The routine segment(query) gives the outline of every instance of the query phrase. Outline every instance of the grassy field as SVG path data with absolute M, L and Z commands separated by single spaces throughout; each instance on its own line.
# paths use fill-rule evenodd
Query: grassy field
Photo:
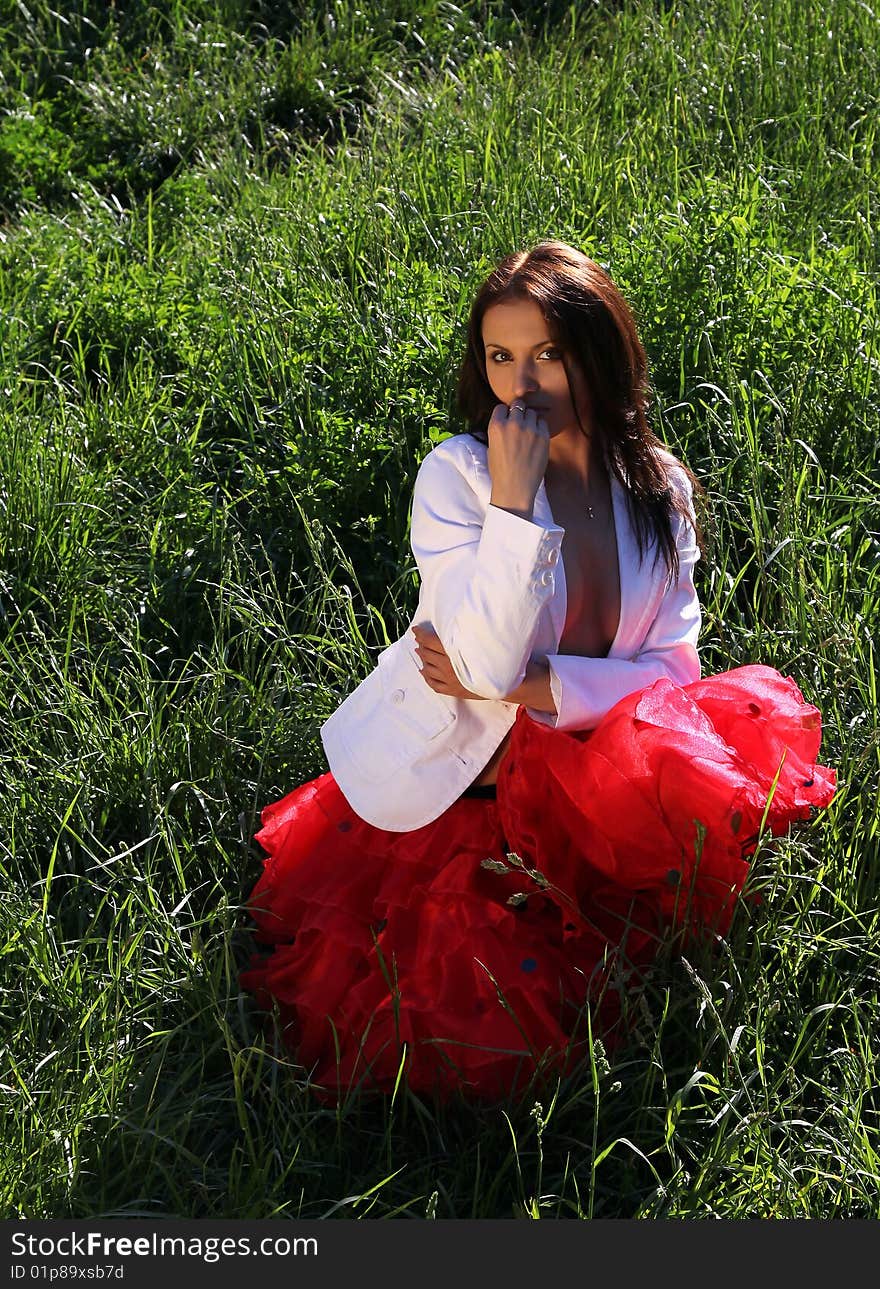
M 0 750 L 2 1213 L 8 1217 L 123 1215 L 262 1217 L 880 1217 L 880 818 L 876 636 L 880 605 L 877 157 L 880 15 L 851 0 L 563 5 L 165 0 L 51 6 L 48 0 L 0 0 Z M 453 377 L 472 289 L 498 255 L 548 236 L 566 238 L 608 266 L 634 307 L 652 366 L 654 427 L 703 479 L 713 500 L 713 541 L 701 571 L 704 673 L 759 660 L 794 676 L 825 718 L 822 760 L 838 769 L 840 788 L 831 810 L 790 838 L 760 851 L 729 941 L 688 955 L 663 954 L 642 998 L 631 1044 L 550 1092 L 496 1108 L 355 1096 L 331 1110 L 310 1096 L 305 1073 L 266 1035 L 236 980 L 251 948 L 241 906 L 261 867 L 252 837 L 262 805 L 325 769 L 318 727 L 406 623 L 418 593 L 406 532 L 414 467 L 449 426 Z

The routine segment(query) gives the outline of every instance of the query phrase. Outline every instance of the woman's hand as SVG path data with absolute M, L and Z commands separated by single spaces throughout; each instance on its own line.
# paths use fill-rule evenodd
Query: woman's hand
M 464 688 L 453 671 L 447 655 L 432 625 L 428 624 L 410 627 L 417 641 L 416 651 L 423 664 L 422 675 L 428 685 L 436 692 L 459 698 L 480 699 L 484 697 Z M 548 663 L 540 660 L 529 660 L 522 684 L 505 697 L 504 701 L 528 706 L 555 714 L 557 710 L 550 686 Z
M 458 679 L 438 636 L 429 622 L 428 624 L 410 627 L 417 642 L 416 652 L 423 665 L 422 676 L 428 686 L 435 692 L 458 698 L 477 699 L 483 697 L 466 689 Z
M 515 400 L 509 407 L 499 403 L 495 408 L 488 424 L 488 467 L 492 482 L 491 504 L 531 520 L 535 496 L 546 471 L 549 457 L 549 430 L 545 420 L 521 401 Z

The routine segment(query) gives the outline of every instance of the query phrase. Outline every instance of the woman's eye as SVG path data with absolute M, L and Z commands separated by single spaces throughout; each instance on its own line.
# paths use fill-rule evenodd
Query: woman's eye
M 555 347 L 551 347 L 541 352 L 540 357 L 552 360 L 559 360 L 562 356 L 561 350 Z M 503 351 L 494 351 L 490 357 L 492 363 L 497 364 L 503 363 L 509 361 L 510 355 Z

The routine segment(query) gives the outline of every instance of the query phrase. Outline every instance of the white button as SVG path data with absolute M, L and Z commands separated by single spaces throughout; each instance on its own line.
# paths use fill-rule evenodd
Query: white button
M 558 562 L 559 556 L 559 552 L 558 548 L 553 548 L 549 553 L 548 558 L 550 565 L 554 565 Z
M 552 584 L 553 580 L 553 574 L 550 569 L 546 569 L 542 575 L 541 579 L 542 585 L 548 586 Z
M 399 704 L 403 702 L 405 698 L 405 691 L 401 689 L 394 690 L 390 696 L 392 703 Z

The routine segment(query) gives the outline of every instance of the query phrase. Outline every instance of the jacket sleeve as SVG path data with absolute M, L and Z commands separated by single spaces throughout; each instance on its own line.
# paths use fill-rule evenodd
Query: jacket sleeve
M 410 541 L 422 582 L 422 602 L 430 607 L 432 623 L 461 684 L 483 698 L 503 699 L 522 682 L 542 609 L 554 592 L 554 567 L 558 563 L 564 530 L 558 526 L 545 528 L 490 504 L 485 509 L 462 466 L 442 444 L 423 460 L 414 485 Z
M 592 729 L 619 700 L 665 676 L 682 687 L 699 679 L 701 673 L 697 644 L 701 622 L 701 611 L 694 583 L 694 567 L 700 555 L 693 523 L 677 515 L 673 517 L 673 531 L 679 558 L 678 578 L 667 586 L 658 609 L 637 651 L 632 658 L 597 658 L 574 655 L 548 655 L 551 692 L 556 705 L 556 714 L 528 708 L 531 718 L 561 730 Z M 693 516 L 690 484 L 683 472 L 676 472 L 676 486 L 684 489 L 690 512 Z

